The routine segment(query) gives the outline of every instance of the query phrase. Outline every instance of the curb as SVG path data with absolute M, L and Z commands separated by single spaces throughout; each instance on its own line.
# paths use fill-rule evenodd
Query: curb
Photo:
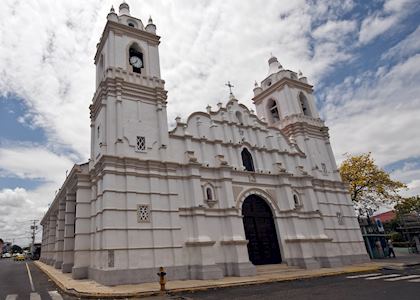
M 80 298 L 96 299 L 101 298 L 113 299 L 130 298 L 138 297 L 137 298 L 152 296 L 174 294 L 182 292 L 194 292 L 214 289 L 253 285 L 269 283 L 294 281 L 297 280 L 335 276 L 346 274 L 366 272 L 376 271 L 385 267 L 380 265 L 368 267 L 357 267 L 347 270 L 333 271 L 316 274 L 304 274 L 297 276 L 293 276 L 282 278 L 263 279 L 221 284 L 212 284 L 193 287 L 177 288 L 173 288 L 169 289 L 163 294 L 159 291 L 124 293 L 91 293 L 81 292 L 71 288 L 67 288 L 49 272 L 41 266 L 35 262 L 34 264 L 52 280 L 62 292 L 68 295 Z

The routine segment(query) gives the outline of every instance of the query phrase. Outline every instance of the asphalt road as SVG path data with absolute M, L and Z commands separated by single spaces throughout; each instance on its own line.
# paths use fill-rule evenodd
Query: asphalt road
M 415 300 L 420 299 L 420 266 L 399 270 L 386 270 L 374 272 L 353 274 L 275 283 L 209 290 L 199 292 L 178 294 L 166 297 L 151 297 L 146 299 L 158 300 L 163 299 L 190 299 L 194 300 L 203 299 L 231 300 L 238 299 L 273 299 L 302 300 L 308 299 L 315 300 L 346 300 L 350 299 L 367 300 Z M 66 295 L 60 295 L 54 283 L 30 261 L 24 262 L 15 262 L 10 259 L 0 259 L 0 300 L 4 299 L 9 300 L 17 299 L 42 300 L 50 299 L 57 300 L 66 299 L 64 300 L 77 299 Z
M 64 298 L 57 292 L 57 288 L 51 280 L 30 261 L 22 262 L 13 261 L 13 259 L 0 259 L 0 300 L 6 299 L 11 300 L 16 299 L 21 300 L 34 300 L 47 299 L 60 300 Z
M 354 274 L 293 281 L 247 286 L 204 291 L 193 293 L 185 293 L 172 299 L 219 299 L 217 300 L 227 299 L 231 300 L 238 299 L 272 299 L 303 300 L 307 299 L 316 300 L 365 300 L 415 300 L 420 299 L 420 267 L 415 267 L 402 270 L 387 270 L 375 272 Z

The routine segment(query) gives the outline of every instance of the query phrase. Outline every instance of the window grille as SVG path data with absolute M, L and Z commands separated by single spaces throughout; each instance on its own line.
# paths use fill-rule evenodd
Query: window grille
M 137 219 L 139 223 L 142 222 L 150 222 L 150 213 L 149 206 L 147 205 L 138 205 L 137 208 Z
M 146 146 L 145 137 L 141 136 L 137 136 L 136 145 L 136 150 L 139 151 L 144 151 L 146 150 Z

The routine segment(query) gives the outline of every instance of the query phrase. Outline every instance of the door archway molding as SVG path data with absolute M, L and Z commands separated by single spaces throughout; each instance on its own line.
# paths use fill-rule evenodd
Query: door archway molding
M 273 215 L 273 217 L 277 217 L 280 210 L 277 204 L 268 193 L 261 189 L 257 188 L 250 188 L 240 193 L 237 199 L 235 207 L 237 208 L 239 212 L 241 212 L 243 203 L 247 197 L 252 195 L 256 195 L 260 197 L 266 201 L 266 202 L 270 207 L 272 211 Z

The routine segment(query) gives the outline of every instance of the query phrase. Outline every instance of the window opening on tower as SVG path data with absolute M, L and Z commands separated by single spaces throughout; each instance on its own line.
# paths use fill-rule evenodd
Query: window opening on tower
M 271 99 L 269 103 L 269 111 L 271 115 L 272 122 L 276 122 L 280 120 L 279 112 L 277 106 L 277 102 L 275 100 Z
M 308 101 L 305 95 L 301 92 L 299 95 L 299 100 L 303 114 L 309 116 L 311 115 L 310 112 L 308 104 Z
M 251 154 L 248 150 L 249 149 L 244 148 L 241 153 L 241 154 L 243 165 L 247 171 L 255 171 L 252 155 Z

